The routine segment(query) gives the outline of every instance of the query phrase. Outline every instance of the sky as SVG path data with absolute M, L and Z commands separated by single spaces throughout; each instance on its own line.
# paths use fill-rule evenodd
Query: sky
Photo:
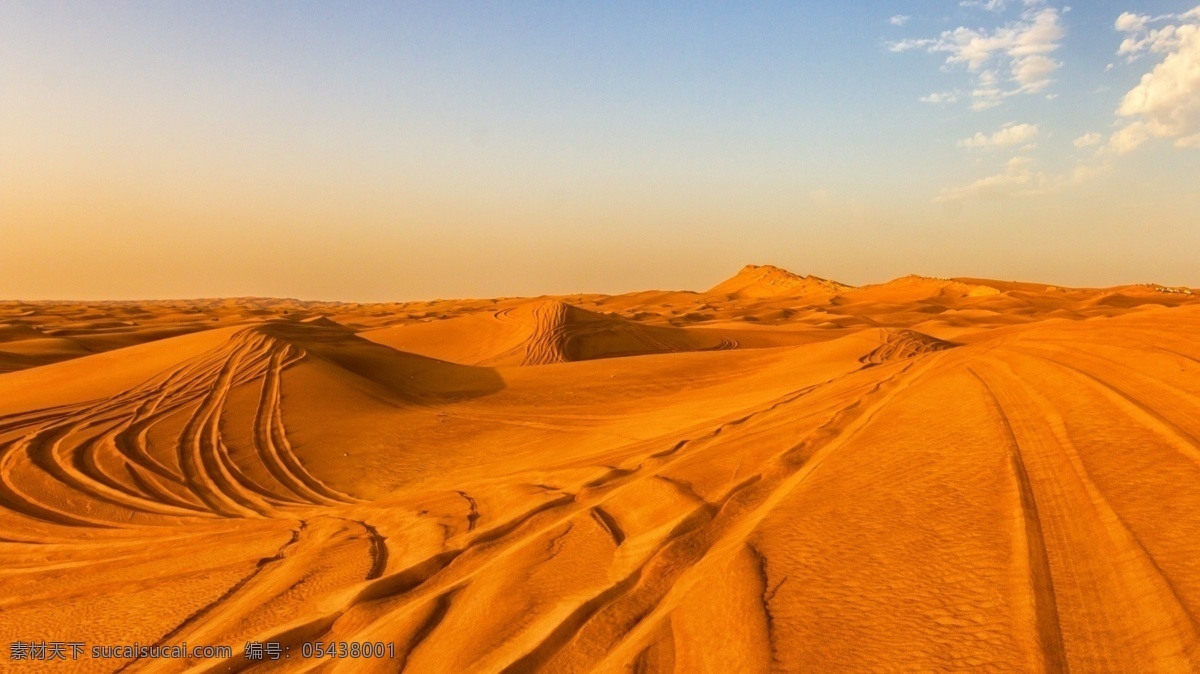
M 1200 0 L 1092 1 L 1075 6 L 1049 0 L 773 2 L 754 3 L 532 2 L 69 2 L 8 0 L 0 5 L 0 299 L 142 299 L 254 295 L 355 302 L 708 288 L 747 264 L 771 264 L 852 284 L 880 282 L 910 273 L 1097 286 L 1144 282 L 1200 287 Z

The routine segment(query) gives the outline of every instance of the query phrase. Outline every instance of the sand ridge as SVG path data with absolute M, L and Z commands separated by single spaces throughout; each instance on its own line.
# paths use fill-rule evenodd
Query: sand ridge
M 229 660 L 79 660 L 74 671 L 614 672 L 801 671 L 1195 671 L 1200 668 L 1200 421 L 1200 302 L 1186 290 L 1149 285 L 1077 290 L 1032 283 L 912 277 L 860 288 L 752 265 L 712 290 L 361 305 L 243 298 L 186 302 L 0 304 L 0 420 L 0 638 L 148 644 L 230 644 Z M 246 641 L 275 641 L 298 650 L 311 641 L 387 642 L 395 651 L 388 659 L 247 660 Z

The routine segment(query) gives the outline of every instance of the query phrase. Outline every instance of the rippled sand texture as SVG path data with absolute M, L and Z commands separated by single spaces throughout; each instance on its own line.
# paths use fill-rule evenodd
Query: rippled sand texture
M 71 671 L 576 672 L 959 671 L 1200 672 L 1200 302 L 1187 292 L 1152 286 L 1085 290 L 977 280 L 902 279 L 860 289 L 767 267 L 749 267 L 711 291 L 376 305 L 245 299 L 166 303 L 0 303 L 0 504 L 0 640 L 84 641 L 90 644 L 230 644 L 233 660 L 77 661 Z M 393 660 L 302 660 L 299 644 L 313 640 L 393 641 Z M 292 659 L 247 662 L 241 647 L 250 640 L 292 645 Z

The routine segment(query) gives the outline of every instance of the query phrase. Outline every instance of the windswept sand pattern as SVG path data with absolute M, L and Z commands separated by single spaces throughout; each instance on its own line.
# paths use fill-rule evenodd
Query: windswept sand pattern
M 427 322 L 370 339 L 333 320 L 269 320 L 201 337 L 173 337 L 136 357 L 169 362 L 139 385 L 21 406 L 30 393 L 3 388 L 0 448 L 0 637 L 140 644 L 230 644 L 230 659 L 85 661 L 78 671 L 565 672 L 810 672 L 815 671 L 1200 672 L 1200 342 L 1200 313 L 1195 306 L 1135 310 L 1122 315 L 986 327 L 944 338 L 886 321 L 904 294 L 858 309 L 880 326 L 768 337 L 760 330 L 654 328 L 554 301 L 529 302 Z M 385 642 L 395 655 L 384 659 L 302 659 L 304 642 Z M 402 351 L 402 339 L 425 345 L 472 325 L 452 348 L 456 363 Z M 247 660 L 246 641 L 278 641 L 294 656 L 280 661 Z M 39 380 L 101 355 L 15 373 L 35 393 Z M 938 302 L 992 301 L 952 287 Z M 619 356 L 631 339 L 646 350 Z M 93 360 L 97 368 L 136 362 Z

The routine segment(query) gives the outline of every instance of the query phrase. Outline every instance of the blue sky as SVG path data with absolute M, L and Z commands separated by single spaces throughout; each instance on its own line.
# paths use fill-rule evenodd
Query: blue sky
M 1200 87 L 1185 66 L 1200 57 L 1197 2 L 992 2 L 985 2 L 621 3 L 75 3 L 9 2 L 0 7 L 0 223 L 12 244 L 0 249 L 0 297 L 123 297 L 263 294 L 363 300 L 706 287 L 746 263 L 771 263 L 860 284 L 910 273 L 1020 278 L 1075 285 L 1149 281 L 1200 285 L 1192 260 L 1200 246 L 1198 196 Z M 1132 90 L 1149 94 L 1117 113 Z

